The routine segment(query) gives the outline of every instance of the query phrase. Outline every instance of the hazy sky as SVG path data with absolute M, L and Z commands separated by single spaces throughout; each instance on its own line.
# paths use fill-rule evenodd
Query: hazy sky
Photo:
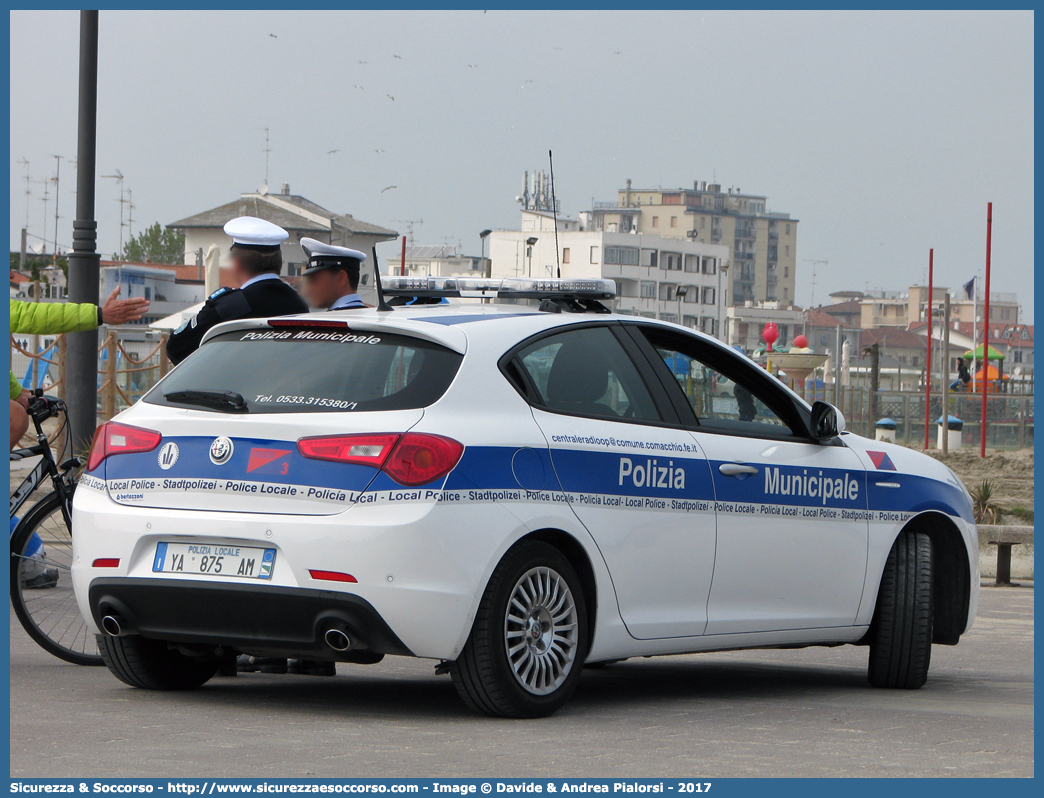
M 416 219 L 416 243 L 458 243 L 477 255 L 480 229 L 518 227 L 522 172 L 547 167 L 547 149 L 554 149 L 557 196 L 570 216 L 599 200 L 613 200 L 627 177 L 638 187 L 691 187 L 694 180 L 713 180 L 769 197 L 768 208 L 799 218 L 797 302 L 811 300 L 811 259 L 830 262 L 817 270 L 816 305 L 841 288 L 901 288 L 926 279 L 928 249 L 935 246 L 938 282 L 954 287 L 984 268 L 986 201 L 994 201 L 993 290 L 1018 291 L 1025 319 L 1033 320 L 1033 16 L 1031 12 L 817 13 L 791 12 L 101 12 L 98 173 L 121 171 L 133 195 L 135 227 L 182 218 L 254 191 L 265 181 L 264 131 L 270 129 L 269 185 L 277 192 L 281 183 L 326 207 L 405 232 L 403 220 Z M 54 176 L 56 154 L 76 158 L 78 13 L 11 12 L 10 244 L 14 250 L 26 216 L 25 169 L 36 182 Z M 100 250 L 109 254 L 119 247 L 119 190 L 114 180 L 98 179 Z M 62 164 L 59 244 L 70 245 L 75 180 L 74 167 Z M 30 183 L 29 232 L 44 236 L 43 183 Z M 47 208 L 47 239 L 54 231 L 53 190 Z

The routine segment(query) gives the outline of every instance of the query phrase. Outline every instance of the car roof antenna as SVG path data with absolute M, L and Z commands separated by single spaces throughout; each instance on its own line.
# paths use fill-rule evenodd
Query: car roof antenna
M 554 225 L 557 266 L 557 277 L 561 279 L 561 256 L 558 241 L 557 204 L 555 193 L 555 189 L 552 152 L 549 148 L 549 160 L 552 200 L 552 206 Z
M 372 253 L 374 265 L 375 279 L 375 284 L 378 302 L 377 309 L 380 312 L 392 311 L 393 307 L 386 302 L 384 295 L 377 255 L 376 246 L 372 246 Z

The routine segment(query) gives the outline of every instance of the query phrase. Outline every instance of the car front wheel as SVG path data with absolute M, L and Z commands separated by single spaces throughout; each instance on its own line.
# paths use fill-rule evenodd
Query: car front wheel
M 886 562 L 871 628 L 868 679 L 874 687 L 917 689 L 926 682 L 929 668 L 933 633 L 933 557 L 931 540 L 925 533 L 903 532 L 895 541 Z
M 568 560 L 554 546 L 538 541 L 524 541 L 508 552 L 496 568 L 482 597 L 471 634 L 460 656 L 449 668 L 457 691 L 470 708 L 489 715 L 522 718 L 542 717 L 552 714 L 568 700 L 580 678 L 588 644 L 587 610 L 580 582 Z

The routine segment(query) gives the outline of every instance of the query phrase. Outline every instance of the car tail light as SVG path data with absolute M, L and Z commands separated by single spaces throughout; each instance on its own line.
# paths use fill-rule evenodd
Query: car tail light
M 301 454 L 308 458 L 347 463 L 370 465 L 378 468 L 382 467 L 401 435 L 395 433 L 390 434 L 321 436 L 301 438 L 298 442 L 298 448 Z
M 446 437 L 422 433 L 389 433 L 308 437 L 298 440 L 298 449 L 303 456 L 310 458 L 373 466 L 382 470 L 398 483 L 408 487 L 429 483 L 447 474 L 459 461 L 464 449 L 461 443 Z
M 98 558 L 93 561 L 92 567 L 101 568 L 118 568 L 120 563 L 120 558 Z
M 109 422 L 98 427 L 93 440 L 88 460 L 87 471 L 93 471 L 108 457 L 120 454 L 148 452 L 156 448 L 162 439 L 161 433 L 116 422 Z
M 339 320 L 312 319 L 272 319 L 268 320 L 269 326 L 275 328 L 283 328 L 287 327 L 300 328 L 344 328 L 348 327 L 348 322 Z
M 398 483 L 408 486 L 414 486 L 429 483 L 443 476 L 453 469 L 459 461 L 464 449 L 462 444 L 452 439 L 440 436 L 420 433 L 407 433 L 400 439 L 382 469 Z

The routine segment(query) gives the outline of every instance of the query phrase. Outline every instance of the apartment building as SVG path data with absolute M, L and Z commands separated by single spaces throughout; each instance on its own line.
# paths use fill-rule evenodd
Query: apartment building
M 842 319 L 847 323 L 865 329 L 880 327 L 908 327 L 912 324 L 926 320 L 929 301 L 928 286 L 912 285 L 905 291 L 873 291 L 869 292 L 847 291 L 831 293 L 831 299 L 842 300 L 830 305 L 821 306 L 819 310 Z M 977 317 L 980 324 L 984 313 L 984 305 L 981 297 L 976 301 L 967 297 L 963 291 L 955 292 L 946 287 L 932 286 L 932 311 L 937 316 L 943 312 L 945 297 L 949 292 L 951 299 L 951 321 L 971 323 Z M 991 292 L 990 324 L 1014 324 L 1018 322 L 1018 301 L 1015 293 Z
M 720 337 L 724 322 L 726 272 L 721 268 L 728 258 L 728 248 L 723 245 L 641 233 L 625 233 L 582 229 L 579 220 L 567 217 L 558 219 L 557 250 L 554 222 L 549 213 L 524 209 L 519 230 L 494 230 L 489 237 L 491 272 L 493 277 L 555 277 L 560 267 L 562 278 L 611 278 L 617 282 L 618 296 L 613 305 L 616 312 L 671 321 Z
M 608 202 L 595 202 L 592 209 L 580 214 L 580 226 L 585 229 L 609 233 L 640 233 L 727 246 L 729 265 L 726 303 L 738 306 L 746 302 L 779 302 L 784 305 L 793 304 L 795 293 L 798 220 L 785 213 L 767 211 L 767 197 L 744 193 L 738 188 L 723 189 L 720 183 L 695 182 L 692 189 L 635 189 L 628 179 L 626 188 L 619 190 L 616 200 Z

